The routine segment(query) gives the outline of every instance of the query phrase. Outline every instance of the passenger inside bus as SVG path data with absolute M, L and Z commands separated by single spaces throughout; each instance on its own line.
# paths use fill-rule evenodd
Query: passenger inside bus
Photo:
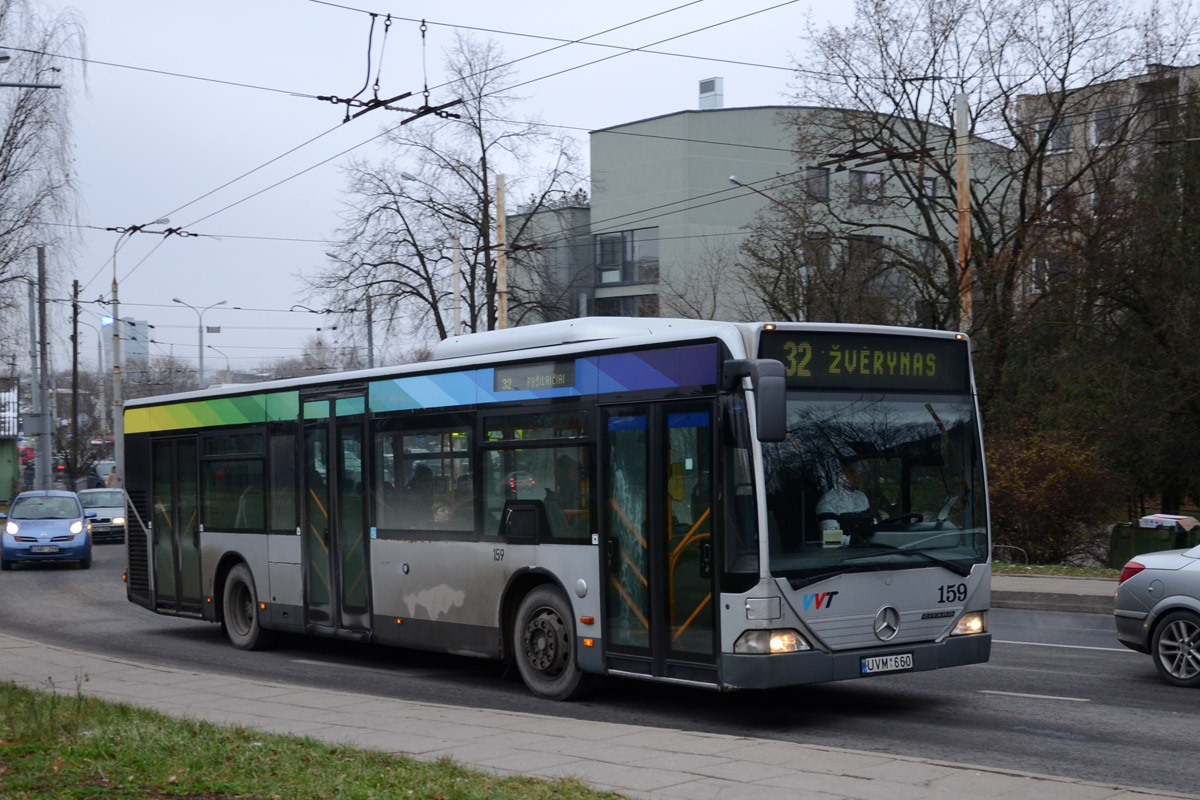
M 418 527 L 429 522 L 433 519 L 433 493 L 434 477 L 432 469 L 427 464 L 418 464 L 415 468 L 412 476 L 406 484 L 403 504 L 404 512 L 407 517 L 405 527 Z
M 570 455 L 559 455 L 555 462 L 555 489 L 546 489 L 544 505 L 552 536 L 571 536 L 576 534 L 576 520 L 581 510 L 581 502 L 583 487 L 578 464 Z

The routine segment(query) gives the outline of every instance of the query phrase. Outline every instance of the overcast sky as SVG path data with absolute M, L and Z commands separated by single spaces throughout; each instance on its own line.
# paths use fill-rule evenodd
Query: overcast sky
M 196 360 L 197 313 L 171 302 L 176 297 L 201 308 L 225 299 L 228 304 L 205 312 L 204 325 L 222 330 L 205 336 L 207 373 L 230 367 L 248 370 L 269 359 L 299 355 L 304 342 L 330 318 L 287 312 L 295 303 L 308 303 L 300 275 L 320 269 L 338 225 L 345 151 L 370 155 L 370 139 L 401 116 L 382 109 L 343 125 L 344 108 L 311 98 L 315 95 L 353 96 L 366 81 L 370 16 L 354 9 L 377 12 L 371 84 L 379 71 L 381 98 L 431 87 L 431 105 L 453 98 L 441 86 L 444 48 L 459 25 L 496 39 L 510 60 L 530 56 L 515 66 L 524 99 L 520 112 L 575 131 L 585 154 L 588 130 L 696 107 L 699 80 L 723 76 L 726 107 L 786 103 L 794 57 L 801 53 L 808 2 L 724 0 L 583 3 L 560 0 L 501 3 L 459 0 L 437 3 L 362 2 L 328 3 L 311 0 L 76 0 L 58 7 L 75 9 L 86 32 L 88 64 L 63 69 L 64 90 L 73 92 L 81 231 L 69 264 L 60 264 L 65 286 L 78 277 L 87 301 L 110 295 L 115 234 L 104 230 L 170 217 L 170 225 L 202 237 L 129 236 L 116 259 L 122 311 L 154 325 L 151 353 Z M 660 16 L 591 40 L 620 47 L 641 47 L 707 27 L 653 49 L 762 65 L 750 66 L 573 44 L 539 56 L 540 51 L 661 12 Z M 83 357 L 95 363 L 96 334 L 83 327 Z M 69 358 L 65 329 L 57 341 L 56 366 Z M 102 307 L 89 304 L 83 319 L 95 323 Z M 384 43 L 384 17 L 394 16 Z M 423 48 L 420 18 L 428 21 Z

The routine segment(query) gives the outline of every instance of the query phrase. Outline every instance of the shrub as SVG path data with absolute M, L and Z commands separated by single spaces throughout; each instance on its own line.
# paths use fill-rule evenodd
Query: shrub
M 1063 431 L 1036 432 L 1024 431 L 1009 435 L 1002 434 L 988 440 L 989 490 L 995 544 L 1015 546 L 1025 551 L 1031 563 L 1074 563 L 1096 557 L 1097 538 L 1105 536 L 1105 525 L 1117 516 L 1123 495 L 1120 478 L 1102 467 L 1099 449 Z

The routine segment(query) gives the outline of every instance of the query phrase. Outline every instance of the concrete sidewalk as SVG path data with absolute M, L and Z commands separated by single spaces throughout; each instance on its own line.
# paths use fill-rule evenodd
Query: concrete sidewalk
M 580 779 L 595 787 L 631 797 L 753 800 L 771 798 L 915 800 L 922 798 L 1068 798 L 1072 800 L 1129 800 L 1155 797 L 1200 798 L 1187 795 L 1067 779 L 992 768 L 761 739 L 558 718 L 521 713 L 421 703 L 158 667 L 55 647 L 0 634 L 0 676 L 21 686 L 87 695 L 148 708 L 172 715 L 284 734 L 296 734 L 356 747 L 405 754 L 424 760 L 447 758 L 490 773 Z M 1116 582 L 1063 583 L 1061 579 L 997 577 L 996 588 L 1000 599 L 1024 603 L 1062 601 L 1063 596 L 1109 597 Z

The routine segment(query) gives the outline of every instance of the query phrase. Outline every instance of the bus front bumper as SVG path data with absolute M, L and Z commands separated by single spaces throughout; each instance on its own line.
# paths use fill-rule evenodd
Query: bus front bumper
M 765 689 L 883 675 L 922 671 L 986 662 L 990 658 L 991 634 L 981 633 L 947 638 L 941 642 L 915 643 L 893 647 L 830 653 L 815 651 L 781 654 L 741 655 L 723 654 L 720 682 L 722 689 Z M 870 658 L 911 655 L 913 667 L 879 672 L 868 672 L 864 660 Z

